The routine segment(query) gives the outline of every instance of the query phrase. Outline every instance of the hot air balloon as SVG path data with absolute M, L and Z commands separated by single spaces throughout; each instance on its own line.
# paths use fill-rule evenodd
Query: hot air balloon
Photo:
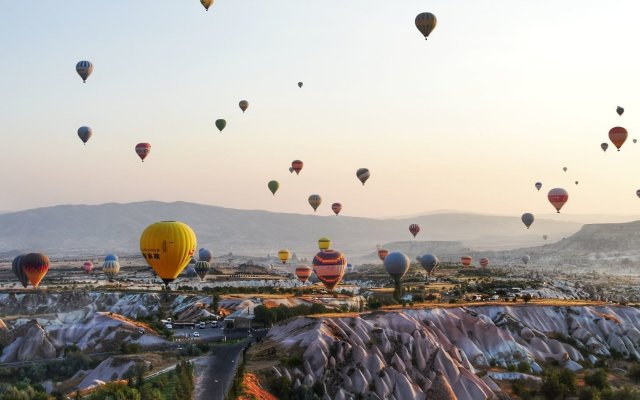
M 301 88 L 302 88 L 303 84 L 303 82 L 298 82 L 298 87 Z
M 210 265 L 208 261 L 201 260 L 196 263 L 194 268 L 196 273 L 200 278 L 201 280 L 205 280 L 204 279 L 210 269 Z
M 527 265 L 530 260 L 530 256 L 528 255 L 523 255 L 521 259 L 524 264 Z
M 316 194 L 312 194 L 314 195 L 309 196 L 308 201 L 310 205 L 311 205 L 315 212 L 320 205 L 322 201 L 322 197 Z
M 567 171 L 567 167 L 563 167 L 563 171 L 566 172 Z
M 279 188 L 279 182 L 274 180 L 268 182 L 268 187 L 269 189 L 275 197 L 276 190 L 277 191 Z
M 421 256 L 420 256 L 418 260 L 427 273 L 428 277 L 432 277 L 431 276 L 436 267 L 438 266 L 439 262 L 438 258 L 434 255 L 432 254 L 426 254 Z
M 616 111 L 619 116 L 623 116 L 622 115 L 624 112 L 624 108 L 620 106 L 617 106 Z
M 543 235 L 542 238 L 543 236 L 543 240 L 547 240 L 548 239 L 548 235 Z
M 214 2 L 214 0 L 200 0 L 201 3 L 204 7 L 207 12 L 209 8 Z
M 49 267 L 49 258 L 45 255 L 41 253 L 29 253 L 24 256 L 22 260 L 22 265 L 25 273 L 29 281 L 33 286 L 37 288 L 39 284 L 48 271 Z
M 626 140 L 628 136 L 628 133 L 626 129 L 622 127 L 613 127 L 609 132 L 609 139 L 617 148 L 619 152 L 620 148 Z
M 286 249 L 281 249 L 283 250 L 279 250 L 278 255 L 279 260 L 284 264 L 290 259 L 291 255 L 290 251 Z
M 239 103 L 239 106 L 243 113 L 248 109 L 249 103 L 249 102 L 245 100 L 241 100 Z
M 521 219 L 524 224 L 527 228 L 528 230 L 534 221 L 534 215 L 530 213 L 524 213 L 523 215 L 522 213 Z
M 416 16 L 415 23 L 416 27 L 422 34 L 425 38 L 426 41 L 428 37 L 433 30 L 436 26 L 437 20 L 434 14 L 428 12 L 424 12 Z
M 313 260 L 313 268 L 315 273 L 319 280 L 323 283 L 327 290 L 332 291 L 341 280 L 344 275 L 346 269 L 347 261 L 344 255 L 340 251 L 334 250 L 322 250 L 316 254 Z
M 535 186 L 538 191 L 540 191 L 541 187 L 542 187 L 542 183 L 541 182 L 537 182 L 536 181 Z
M 81 61 L 76 64 L 76 70 L 77 72 L 83 80 L 84 84 L 86 81 L 93 71 L 93 66 L 91 62 L 87 61 Z
M 118 261 L 119 259 L 117 255 L 109 254 L 106 257 L 105 255 L 104 261 Z
M 420 230 L 420 226 L 417 224 L 412 224 L 409 226 L 409 230 L 410 232 L 413 236 L 415 238 L 417 234 L 418 234 Z
M 603 142 L 600 146 L 603 151 L 604 151 L 605 153 L 608 148 L 608 143 Z
M 462 256 L 461 258 L 461 262 L 464 267 L 468 267 L 471 265 L 472 261 L 472 257 L 470 256 Z
M 150 152 L 151 146 L 149 143 L 138 143 L 135 148 L 135 150 L 137 154 L 143 162 Z
M 218 119 L 215 122 L 215 126 L 219 129 L 220 133 L 226 126 L 226 120 L 222 119 Z
M 331 207 L 333 212 L 337 215 L 339 214 L 342 208 L 342 207 L 341 203 L 333 203 Z
M 83 271 L 88 274 L 93 270 L 94 266 L 93 262 L 89 261 L 85 261 L 82 266 Z
M 575 185 L 578 185 L 579 183 L 579 181 L 575 181 Z
M 381 248 L 380 247 L 377 251 L 378 256 L 380 259 L 380 260 L 384 261 L 386 257 L 389 253 L 389 251 L 385 249 Z
M 303 283 L 306 283 L 313 271 L 314 270 L 310 267 L 306 265 L 304 265 L 296 267 L 295 272 L 296 277 Z
M 294 171 L 293 167 L 289 167 L 289 172 L 291 173 L 295 172 Z
M 184 272 L 187 276 L 191 278 L 192 277 L 197 276 L 195 269 L 195 263 L 191 263 L 191 261 L 185 269 Z
M 119 262 L 117 258 L 111 258 L 108 256 L 106 256 L 102 266 L 102 270 L 111 282 L 114 278 L 118 275 L 120 270 L 120 266 Z
M 479 261 L 480 266 L 484 268 L 488 267 L 489 263 L 489 259 L 485 257 L 486 258 L 481 258 Z
M 210 263 L 213 257 L 213 255 L 211 251 L 207 249 L 203 248 L 200 248 L 198 254 L 198 259 L 201 261 L 205 261 Z
M 634 144 L 637 143 L 637 139 L 634 138 L 633 141 Z
M 325 250 L 329 249 L 331 245 L 331 241 L 329 238 L 325 237 L 321 237 L 318 241 L 318 246 L 320 250 Z
M 92 130 L 91 128 L 86 126 L 82 126 L 77 130 L 77 134 L 84 144 L 91 138 L 92 134 Z
M 548 193 L 548 199 L 550 203 L 554 206 L 559 214 L 561 209 L 568 200 L 569 196 L 567 191 L 561 188 L 552 188 Z
M 25 288 L 29 285 L 29 280 L 24 270 L 22 262 L 24 255 L 19 255 L 13 259 L 12 264 L 12 270 L 14 274 L 15 274 L 19 281 L 23 286 Z
M 409 269 L 410 265 L 410 260 L 408 256 L 402 253 L 398 252 L 392 252 L 387 255 L 384 261 L 384 266 L 387 272 L 391 277 L 394 281 L 395 285 L 395 292 L 394 294 L 397 299 L 401 295 L 401 279 L 406 273 Z
M 140 238 L 140 249 L 147 262 L 164 282 L 166 286 L 176 278 L 183 270 L 195 252 L 197 243 L 196 235 L 190 227 L 182 222 L 172 221 L 162 221 L 150 225 L 145 229 Z
M 636 191 L 636 195 L 640 198 L 640 189 Z
M 353 269 L 353 265 L 350 263 L 348 263 L 346 267 L 347 271 L 351 271 Z
M 302 169 L 304 165 L 302 161 L 298 160 L 294 160 L 291 165 L 291 168 L 296 172 L 297 176 Z
M 369 179 L 370 175 L 370 173 L 368 169 L 366 168 L 361 168 L 356 171 L 357 178 L 362 182 L 363 186 L 368 179 Z

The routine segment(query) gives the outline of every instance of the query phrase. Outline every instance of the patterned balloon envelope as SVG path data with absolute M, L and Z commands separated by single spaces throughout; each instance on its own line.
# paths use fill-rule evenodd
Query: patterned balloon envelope
M 344 254 L 337 250 L 324 250 L 317 253 L 313 260 L 313 266 L 315 274 L 328 290 L 331 291 L 337 286 L 345 274 L 347 262 Z

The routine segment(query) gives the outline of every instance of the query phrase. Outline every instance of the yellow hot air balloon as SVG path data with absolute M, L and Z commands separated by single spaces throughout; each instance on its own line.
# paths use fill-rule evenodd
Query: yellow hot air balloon
M 145 229 L 140 238 L 140 247 L 142 255 L 150 266 L 163 281 L 167 285 L 171 282 L 181 273 L 193 256 L 197 245 L 196 236 L 192 229 L 187 225 L 181 222 L 171 221 L 163 221 L 152 224 Z
M 283 264 L 284 264 L 290 259 L 291 255 L 290 251 L 286 249 L 283 249 L 278 252 L 278 257 Z
M 214 2 L 214 0 L 200 0 L 200 1 L 203 6 L 207 11 Z
M 321 237 L 318 241 L 318 246 L 320 250 L 325 250 L 329 249 L 331 245 L 331 241 L 329 238 L 325 237 Z

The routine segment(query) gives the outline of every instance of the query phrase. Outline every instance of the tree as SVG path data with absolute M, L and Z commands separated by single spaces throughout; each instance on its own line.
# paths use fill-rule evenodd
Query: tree
M 575 374 L 569 370 L 563 369 L 559 374 L 557 370 L 549 370 L 544 374 L 543 381 L 540 392 L 546 399 L 551 400 L 564 399 L 568 396 L 576 393 L 576 379 Z
M 602 390 L 609 386 L 607 372 L 603 369 L 597 369 L 594 373 L 585 375 L 584 380 L 586 385 L 591 386 L 597 389 Z
M 128 386 L 120 383 L 112 382 L 108 383 L 92 393 L 91 400 L 111 400 L 115 399 L 120 400 L 142 400 L 139 392 L 137 389 L 128 387 Z
M 219 309 L 219 305 L 220 295 L 216 293 L 214 293 L 212 297 L 212 300 L 211 307 L 216 315 L 218 315 Z
M 630 367 L 630 368 L 627 374 L 628 377 L 636 383 L 640 383 L 640 365 L 636 364 L 635 364 Z

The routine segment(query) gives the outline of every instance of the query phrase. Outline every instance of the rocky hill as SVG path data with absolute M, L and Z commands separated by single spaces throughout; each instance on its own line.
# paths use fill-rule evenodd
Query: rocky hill
M 275 354 L 301 355 L 303 362 L 299 367 L 276 364 L 261 371 L 265 374 L 286 377 L 295 385 L 312 385 L 316 382 L 324 383 L 329 399 L 344 400 L 359 394 L 365 399 L 429 399 L 434 393 L 462 400 L 490 399 L 500 390 L 494 381 L 502 379 L 540 379 L 530 375 L 489 370 L 490 365 L 506 368 L 524 361 L 530 364 L 534 371 L 540 371 L 544 361 L 555 360 L 567 369 L 579 370 L 585 357 L 592 363 L 615 352 L 625 357 L 640 357 L 640 309 L 620 307 L 485 306 L 485 307 L 418 310 L 414 309 L 395 312 L 377 312 L 360 316 L 311 318 L 296 318 L 275 326 L 264 341 L 249 352 L 253 361 L 273 360 Z M 482 378 L 478 374 L 479 370 L 489 371 Z
M 77 205 L 66 205 L 0 214 L 0 253 L 9 258 L 21 251 L 40 250 L 56 255 L 102 254 L 106 252 L 133 253 L 138 251 L 139 235 L 147 225 L 160 220 L 180 220 L 190 225 L 195 230 L 200 246 L 209 247 L 217 254 L 235 253 L 257 255 L 272 254 L 284 246 L 302 254 L 316 251 L 316 240 L 322 236 L 332 237 L 335 247 L 354 255 L 368 254 L 376 244 L 409 239 L 408 225 L 417 222 L 422 228 L 419 240 L 462 240 L 466 245 L 484 248 L 509 248 L 520 247 L 540 242 L 542 232 L 556 237 L 567 236 L 577 231 L 582 224 L 541 219 L 536 221 L 537 233 L 524 230 L 519 217 L 492 216 L 456 213 L 428 215 L 405 219 L 379 219 L 275 213 L 263 211 L 230 209 L 182 202 L 170 203 L 149 201 L 129 204 Z

